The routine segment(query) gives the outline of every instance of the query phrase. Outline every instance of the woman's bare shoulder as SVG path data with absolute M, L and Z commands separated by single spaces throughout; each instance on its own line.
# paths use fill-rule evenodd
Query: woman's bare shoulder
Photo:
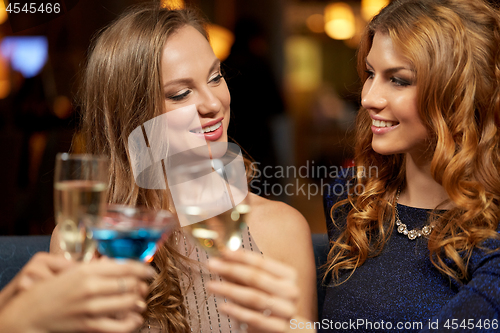
M 249 196 L 252 214 L 252 218 L 256 220 L 257 223 L 262 222 L 265 220 L 274 222 L 280 224 L 285 222 L 288 223 L 307 224 L 307 222 L 301 213 L 297 210 L 284 202 L 271 200 L 258 196 L 250 192 Z
M 298 247 L 310 247 L 311 238 L 309 225 L 305 218 L 299 211 L 285 203 L 266 199 L 253 194 L 249 194 L 250 198 L 251 210 L 247 222 L 251 232 L 260 249 L 263 253 L 282 252 L 283 248 Z

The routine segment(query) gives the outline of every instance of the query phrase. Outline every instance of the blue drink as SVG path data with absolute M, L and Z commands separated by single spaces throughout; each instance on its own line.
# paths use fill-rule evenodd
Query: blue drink
M 119 230 L 92 228 L 92 237 L 97 243 L 97 250 L 103 255 L 114 258 L 121 259 L 128 259 L 139 260 L 145 262 L 150 262 L 157 249 L 157 243 L 161 238 L 165 230 L 156 228 L 143 228 L 128 230 Z

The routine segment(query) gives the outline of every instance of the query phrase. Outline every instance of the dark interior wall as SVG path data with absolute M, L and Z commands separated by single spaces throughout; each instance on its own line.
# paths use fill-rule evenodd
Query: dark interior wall
M 63 15 L 46 23 L 13 33 L 8 21 L 0 26 L 0 35 L 28 36 L 43 35 L 47 37 L 49 45 L 49 59 L 42 72 L 35 78 L 26 80 L 16 73 L 12 76 L 13 88 L 10 96 L 0 101 L 0 138 L 2 142 L 0 153 L 7 161 L 0 165 L 0 179 L 3 187 L 0 196 L 0 210 L 2 214 L 0 221 L 0 234 L 49 234 L 54 226 L 52 196 L 53 173 L 55 153 L 70 150 L 74 130 L 78 125 L 78 117 L 75 111 L 69 118 L 61 119 L 54 115 L 54 102 L 57 96 L 65 96 L 72 101 L 78 89 L 80 73 L 84 68 L 88 50 L 93 37 L 105 26 L 129 6 L 143 0 L 80 0 L 74 7 Z M 232 30 L 239 17 L 253 17 L 262 25 L 268 48 L 266 55 L 269 59 L 274 81 L 279 85 L 283 67 L 282 55 L 283 33 L 282 28 L 283 0 L 254 0 L 250 1 L 230 0 L 186 0 L 187 3 L 199 7 L 210 21 L 224 26 Z M 37 172 L 33 175 L 33 146 L 40 150 L 40 156 L 36 162 Z
M 116 17 L 128 6 L 136 2 L 131 0 L 80 0 L 74 7 L 63 15 L 40 25 L 19 31 L 13 32 L 9 20 L 0 26 L 0 36 L 47 36 L 49 48 L 48 61 L 41 73 L 31 79 L 24 79 L 19 73 L 11 72 L 12 91 L 8 97 L 0 100 L 0 154 L 4 160 L 0 165 L 0 181 L 2 188 L 0 195 L 0 210 L 2 214 L 0 221 L 0 235 L 19 234 L 50 234 L 54 225 L 53 212 L 53 192 L 52 187 L 55 153 L 69 151 L 74 130 L 78 124 L 78 118 L 74 109 L 70 115 L 62 119 L 54 115 L 54 103 L 57 97 L 65 96 L 69 100 L 73 100 L 77 88 L 79 74 L 84 66 L 88 49 L 92 39 L 98 31 Z

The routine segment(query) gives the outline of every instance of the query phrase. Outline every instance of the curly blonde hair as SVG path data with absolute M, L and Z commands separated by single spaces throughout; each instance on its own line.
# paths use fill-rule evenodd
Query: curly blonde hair
M 395 48 L 411 65 L 416 73 L 417 91 L 417 106 L 420 117 L 430 134 L 429 154 L 432 177 L 444 188 L 455 207 L 440 214 L 435 211 L 431 218 L 435 226 L 428 240 L 431 261 L 438 270 L 454 279 L 462 282 L 468 279 L 468 262 L 474 249 L 487 239 L 500 237 L 497 232 L 500 216 L 500 158 L 499 154 L 500 132 L 500 16 L 498 11 L 482 0 L 395 0 L 374 17 L 364 32 L 358 53 L 358 73 L 363 82 L 367 79 L 365 60 L 370 50 L 376 32 L 387 34 L 391 39 Z M 378 154 L 372 149 L 371 117 L 363 107 L 358 113 L 355 155 L 355 164 L 361 171 L 373 166 L 378 166 L 378 178 L 356 177 L 356 182 L 363 185 L 364 190 L 361 194 L 351 191 L 346 199 L 337 202 L 329 212 L 333 221 L 333 211 L 343 205 L 352 207 L 347 216 L 346 226 L 338 238 L 333 241 L 326 270 L 338 281 L 340 270 L 355 270 L 369 258 L 379 255 L 393 230 L 395 222 L 395 197 L 397 189 L 405 185 L 405 156 L 400 154 L 386 156 Z

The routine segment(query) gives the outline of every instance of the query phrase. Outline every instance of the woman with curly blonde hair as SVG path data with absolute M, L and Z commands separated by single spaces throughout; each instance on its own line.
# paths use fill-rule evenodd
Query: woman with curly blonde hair
M 358 54 L 358 72 L 364 83 L 361 95 L 361 108 L 358 113 L 355 164 L 351 177 L 336 178 L 324 200 L 331 246 L 327 267 L 327 286 L 323 318 L 339 324 L 359 319 L 356 331 L 384 330 L 395 329 L 435 329 L 458 328 L 476 330 L 497 328 L 500 311 L 500 242 L 498 231 L 500 216 L 500 13 L 482 0 L 394 0 L 371 20 L 363 35 Z
M 221 64 L 211 49 L 203 21 L 193 9 L 174 9 L 162 8 L 159 2 L 134 6 L 103 30 L 96 39 L 87 64 L 81 91 L 82 135 L 88 153 L 106 155 L 111 160 L 108 202 L 131 205 L 141 205 L 175 212 L 168 189 L 146 189 L 138 186 L 133 175 L 133 161 L 128 139 L 132 132 L 153 118 L 187 107 L 195 110 L 195 115 L 199 118 L 203 133 L 182 133 L 206 139 L 207 144 L 228 142 L 227 129 L 230 118 L 230 94 L 221 70 Z M 287 329 L 289 320 L 294 317 L 312 320 L 316 314 L 314 298 L 316 288 L 314 264 L 310 233 L 307 223 L 301 214 L 289 206 L 249 194 L 251 210 L 246 219 L 248 228 L 243 231 L 242 238 L 245 251 L 226 254 L 223 260 L 213 259 L 178 228 L 155 255 L 152 264 L 158 273 L 151 282 L 142 332 L 236 332 L 240 323 L 240 329 L 252 332 L 281 332 Z M 51 250 L 58 252 L 58 232 L 57 227 L 53 235 Z

